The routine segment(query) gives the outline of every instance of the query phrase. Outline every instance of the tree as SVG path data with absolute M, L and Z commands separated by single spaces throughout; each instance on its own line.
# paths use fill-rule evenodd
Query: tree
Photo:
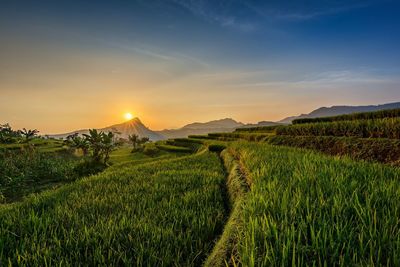
M 84 134 L 85 139 L 86 139 L 89 144 L 92 151 L 92 154 L 94 161 L 99 162 L 101 161 L 101 153 L 103 137 L 103 133 L 100 132 L 100 133 L 95 129 L 89 129 L 89 134 Z
M 128 141 L 132 144 L 133 148 L 131 152 L 133 153 L 134 152 L 137 150 L 139 143 L 139 136 L 135 134 L 133 134 L 128 136 Z
M 142 137 L 139 141 L 139 145 L 142 146 L 148 142 L 149 142 L 149 138 L 147 137 Z
M 79 136 L 78 133 L 74 133 L 74 134 L 67 136 L 67 140 L 65 142 L 67 145 L 76 149 L 81 149 L 84 156 L 88 155 L 89 149 L 89 143 L 87 139 Z
M 20 136 L 19 132 L 17 131 L 12 130 L 11 126 L 7 123 L 5 124 L 0 124 L 0 143 L 11 143 L 15 142 L 15 139 Z
M 105 164 L 107 164 L 110 156 L 110 153 L 116 148 L 118 144 L 115 140 L 115 138 L 114 140 L 115 134 L 111 132 L 106 133 L 101 133 L 102 137 L 102 146 L 101 153 L 103 157 L 104 163 Z
M 139 136 L 135 134 L 131 135 L 129 135 L 128 138 L 129 141 L 132 145 L 133 146 L 132 153 L 138 150 L 138 149 L 144 147 L 142 146 L 150 140 L 148 139 L 150 138 L 146 137 L 139 138 Z
M 25 137 L 25 142 L 28 143 L 40 132 L 36 129 L 32 130 L 27 130 L 26 128 L 22 128 L 24 129 L 20 130 L 20 134 Z
M 105 133 L 103 132 L 99 132 L 95 129 L 90 129 L 88 134 L 84 134 L 84 140 L 88 144 L 88 148 L 90 148 L 92 152 L 93 161 L 100 163 L 103 161 L 104 165 L 108 164 L 109 158 L 110 158 L 110 154 L 116 147 L 120 145 L 120 142 L 116 139 L 116 135 L 112 132 Z M 72 140 L 75 138 L 73 136 Z

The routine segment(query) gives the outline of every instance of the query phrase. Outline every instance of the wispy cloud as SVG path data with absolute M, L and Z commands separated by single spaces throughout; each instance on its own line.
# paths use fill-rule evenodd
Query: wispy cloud
M 383 76 L 372 73 L 362 71 L 344 70 L 335 71 L 328 71 L 320 73 L 315 73 L 303 76 L 303 78 L 295 80 L 278 80 L 264 81 L 260 80 L 252 82 L 243 82 L 245 83 L 238 82 L 232 85 L 233 87 L 252 88 L 250 87 L 269 88 L 308 88 L 312 87 L 314 88 L 335 87 L 339 86 L 356 84 L 360 85 L 365 84 L 371 85 L 391 83 L 400 83 L 398 79 L 394 77 Z
M 225 1 L 227 0 L 219 1 L 193 0 L 170 0 L 174 3 L 184 8 L 189 11 L 196 16 L 200 17 L 205 20 L 211 23 L 215 23 L 223 27 L 228 27 L 237 29 L 246 32 L 252 31 L 256 28 L 255 24 L 249 21 L 244 21 L 238 18 L 238 16 L 235 12 L 231 12 L 233 8 L 234 1 Z
M 312 0 L 305 3 L 293 1 L 281 3 L 283 1 L 265 1 L 239 0 L 169 0 L 174 4 L 180 6 L 194 15 L 208 22 L 216 24 L 222 27 L 232 28 L 244 32 L 252 32 L 262 29 L 265 31 L 267 29 L 271 30 L 271 27 L 261 27 L 265 22 L 278 21 L 301 21 L 315 19 L 329 15 L 333 15 L 357 9 L 365 8 L 377 3 L 377 0 L 338 0 L 334 1 L 320 0 Z
M 341 13 L 356 9 L 366 8 L 378 2 L 375 0 L 368 0 L 360 1 L 362 0 L 342 1 L 327 1 L 320 0 L 316 1 L 311 1 L 307 4 L 301 3 L 297 5 L 291 5 L 279 4 L 278 6 L 271 4 L 261 5 L 258 3 L 250 1 L 243 1 L 241 3 L 258 15 L 265 18 L 281 20 L 294 21 L 308 20 L 330 15 Z

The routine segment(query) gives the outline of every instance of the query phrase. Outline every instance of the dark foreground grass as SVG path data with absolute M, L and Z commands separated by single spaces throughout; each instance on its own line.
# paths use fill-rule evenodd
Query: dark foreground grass
M 95 266 L 101 265 L 156 266 L 200 266 L 211 249 L 215 239 L 222 229 L 225 215 L 221 185 L 224 181 L 224 174 L 216 153 L 204 152 L 199 154 L 171 160 L 162 160 L 133 167 L 111 168 L 100 174 L 63 187 L 55 191 L 34 196 L 21 203 L 0 207 L 0 266 L 9 264 L 34 266 L 59 265 L 65 266 L 77 264 Z
M 382 165 L 334 158 L 306 150 L 273 146 L 266 144 L 238 143 L 232 145 L 232 149 L 236 150 L 253 181 L 250 192 L 246 196 L 246 200 L 243 207 L 243 230 L 239 236 L 238 259 L 243 266 L 400 266 L 400 170 Z
M 246 195 L 249 190 L 249 187 L 246 181 L 246 178 L 242 172 L 239 163 L 228 149 L 226 149 L 220 154 L 225 166 L 227 174 L 226 186 L 227 192 L 226 191 L 230 213 L 230 214 L 224 228 L 223 233 L 214 247 L 212 252 L 207 259 L 204 265 L 206 267 L 218 267 L 233 266 L 239 262 L 237 260 L 238 256 L 237 245 L 239 241 L 241 229 L 243 226 L 242 214 L 243 210 L 243 205 Z
M 31 193 L 36 192 L 66 183 L 71 182 L 82 176 L 77 170 L 79 163 L 79 159 L 66 151 L 50 153 L 39 152 L 35 149 L 26 149 L 21 151 L 9 150 L 0 151 L 0 203 L 5 202 L 11 202 L 19 200 L 23 197 Z
M 327 136 L 271 136 L 266 140 L 269 144 L 276 145 L 290 146 L 310 149 L 317 150 L 330 155 L 338 156 L 342 156 L 346 155 L 354 159 L 360 160 L 375 161 L 396 166 L 400 166 L 400 139 L 372 138 L 341 137 Z

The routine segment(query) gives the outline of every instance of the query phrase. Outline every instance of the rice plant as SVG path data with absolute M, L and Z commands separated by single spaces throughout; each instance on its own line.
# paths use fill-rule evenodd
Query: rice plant
M 240 156 L 240 160 L 247 170 L 253 182 L 243 207 L 243 231 L 239 234 L 238 257 L 243 266 L 399 266 L 400 262 L 400 223 L 399 219 L 400 209 L 400 170 L 382 165 L 334 158 L 305 150 L 273 146 L 259 143 L 238 143 L 231 146 Z
M 277 135 L 287 135 L 310 136 L 345 136 L 350 137 L 373 138 L 385 138 L 400 139 L 400 118 L 384 118 L 386 119 L 368 120 L 340 121 L 299 124 L 279 127 L 275 130 Z
M 221 187 L 224 180 L 224 175 L 220 161 L 216 154 L 204 151 L 200 154 L 169 160 L 156 161 L 136 166 L 128 165 L 117 168 L 111 168 L 102 173 L 63 187 L 57 190 L 34 196 L 19 204 L 0 207 L 0 265 L 34 265 L 38 266 L 55 265 L 79 265 L 180 266 L 199 266 L 211 250 L 215 239 L 222 230 L 225 214 Z
M 400 117 L 400 109 L 388 109 L 390 110 L 385 110 L 370 112 L 365 112 L 348 114 L 336 116 L 326 117 L 310 118 L 306 118 L 296 119 L 292 121 L 292 124 L 314 123 L 319 122 L 327 122 L 340 121 L 357 120 L 374 119 L 389 118 L 393 118 Z

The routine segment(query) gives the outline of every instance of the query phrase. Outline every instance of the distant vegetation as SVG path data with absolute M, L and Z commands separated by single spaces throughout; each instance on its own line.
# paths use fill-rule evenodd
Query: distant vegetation
M 104 170 L 109 163 L 110 153 L 121 144 L 115 137 L 114 133 L 104 133 L 94 130 L 90 130 L 90 134 L 81 137 L 76 134 L 69 136 L 64 142 L 53 139 L 47 139 L 37 136 L 39 131 L 26 129 L 20 130 L 13 130 L 9 124 L 0 125 L 0 202 L 11 202 L 20 199 L 26 195 L 76 180 L 77 178 L 98 172 Z M 82 151 L 83 157 L 77 156 L 76 151 Z
M 400 109 L 388 109 L 390 110 L 385 110 L 370 112 L 355 113 L 343 115 L 328 117 L 309 118 L 297 119 L 293 120 L 292 123 L 293 124 L 314 123 L 319 122 L 347 121 L 350 120 L 366 120 L 386 118 L 393 118 L 400 117 Z
M 276 135 L 287 135 L 310 136 L 344 136 L 349 137 L 372 138 L 387 138 L 400 139 L 400 118 L 383 118 L 385 119 L 367 120 L 337 121 L 329 122 L 309 123 L 278 127 L 276 130 Z
M 0 124 L 0 144 L 24 143 L 28 143 L 40 132 L 36 129 L 32 130 L 28 130 L 24 128 L 21 130 L 13 130 L 9 124 Z
M 259 127 L 245 128 L 238 128 L 234 131 L 237 132 L 260 132 L 264 133 L 267 132 L 272 132 L 277 128 L 281 126 L 279 125 L 275 125 L 277 126 L 263 126 Z

